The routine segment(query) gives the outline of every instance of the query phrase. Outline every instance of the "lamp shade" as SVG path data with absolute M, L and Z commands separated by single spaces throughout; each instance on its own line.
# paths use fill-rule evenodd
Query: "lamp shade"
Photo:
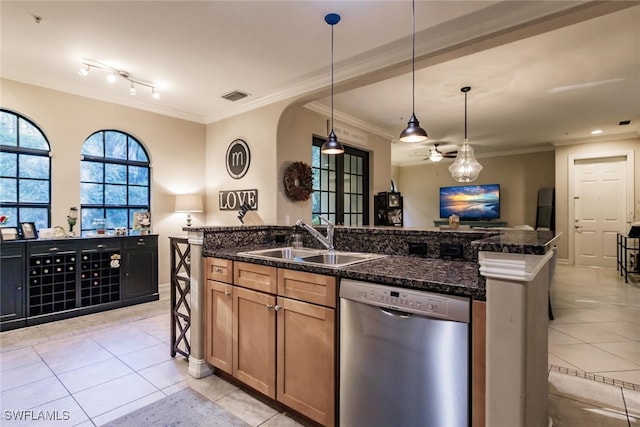
M 203 212 L 203 207 L 202 198 L 200 195 L 188 194 L 184 194 L 182 195 L 176 195 L 175 204 L 175 212 Z

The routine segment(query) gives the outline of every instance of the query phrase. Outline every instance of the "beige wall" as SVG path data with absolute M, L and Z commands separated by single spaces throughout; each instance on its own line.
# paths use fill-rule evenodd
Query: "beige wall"
M 174 194 L 187 192 L 204 193 L 204 157 L 205 126 L 200 124 L 113 104 L 3 79 L 0 80 L 1 106 L 25 116 L 34 121 L 45 134 L 49 141 L 52 153 L 52 174 L 51 225 L 67 226 L 66 216 L 70 206 L 80 206 L 80 152 L 82 144 L 87 137 L 96 131 L 106 129 L 115 129 L 131 134 L 143 144 L 149 153 L 152 167 L 151 198 L 152 228 L 154 232 L 159 234 L 159 283 L 169 283 L 169 236 L 181 235 L 185 218 L 184 214 L 174 213 Z M 202 225 L 204 214 L 194 214 L 194 225 Z M 79 223 L 75 229 L 79 231 Z
M 615 140 L 557 147 L 555 151 L 556 173 L 556 226 L 558 231 L 563 233 L 558 242 L 558 259 L 571 263 L 575 262 L 570 257 L 569 227 L 572 221 L 569 217 L 569 166 L 570 156 L 589 156 L 596 155 L 605 157 L 609 154 L 617 155 L 622 152 L 634 151 L 634 179 L 631 183 L 634 187 L 634 196 L 633 205 L 629 208 L 633 213 L 635 221 L 640 221 L 640 138 L 632 138 L 634 139 Z
M 277 194 L 278 204 L 277 224 L 285 224 L 288 217 L 292 225 L 297 218 L 311 219 L 311 200 L 295 202 L 291 201 L 285 194 L 282 179 L 283 173 L 287 166 L 296 161 L 303 161 L 311 165 L 312 157 L 312 135 L 327 137 L 327 117 L 298 105 L 293 105 L 286 109 L 281 118 L 278 128 L 278 155 L 277 159 L 278 171 L 278 190 Z M 388 191 L 391 177 L 391 141 L 358 128 L 357 133 L 366 135 L 366 140 L 362 143 L 339 139 L 344 144 L 366 151 L 370 153 L 370 206 L 373 206 L 373 195 L 381 191 Z M 370 224 L 373 224 L 373 208 L 370 212 Z M 340 124 L 341 128 L 349 128 L 349 125 Z
M 278 121 L 286 104 L 278 103 L 207 125 L 206 136 L 206 161 L 207 225 L 222 225 L 239 226 L 238 211 L 220 211 L 218 195 L 219 191 L 254 189 L 258 190 L 258 213 L 265 223 L 276 224 L 278 182 L 277 164 L 277 135 Z M 251 154 L 251 162 L 246 175 L 239 179 L 234 179 L 227 173 L 225 164 L 226 152 L 230 143 L 236 139 L 242 139 L 248 144 Z
M 489 184 L 498 183 L 501 187 L 501 221 L 508 221 L 508 226 L 527 225 L 535 226 L 537 203 L 537 193 L 540 188 L 554 187 L 554 166 L 555 160 L 553 151 L 538 153 L 478 159 L 483 168 L 477 180 L 472 184 Z M 410 227 L 433 227 L 433 221 L 439 219 L 439 187 L 461 185 L 452 179 L 448 169 L 450 162 L 435 163 L 426 162 L 422 164 L 413 166 L 398 167 L 395 177 L 398 190 L 403 194 L 404 214 L 404 225 Z

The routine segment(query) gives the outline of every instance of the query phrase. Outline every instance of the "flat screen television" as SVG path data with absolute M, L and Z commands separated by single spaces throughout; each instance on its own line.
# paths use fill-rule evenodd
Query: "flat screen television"
M 448 218 L 453 214 L 457 215 L 461 220 L 484 220 L 500 218 L 500 184 L 488 184 L 484 185 L 473 185 L 442 187 L 440 189 L 440 218 Z

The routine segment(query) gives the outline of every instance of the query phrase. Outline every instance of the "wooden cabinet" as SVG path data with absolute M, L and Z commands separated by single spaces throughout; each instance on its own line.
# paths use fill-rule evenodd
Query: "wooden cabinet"
M 158 246 L 157 235 L 149 235 L 145 236 L 133 236 L 124 240 L 124 253 L 122 267 L 124 272 L 123 285 L 123 305 L 129 305 L 158 299 L 158 258 L 157 254 Z
M 233 359 L 233 376 L 255 389 L 272 398 L 276 399 L 276 349 L 276 320 L 274 308 L 276 300 L 275 296 L 240 287 L 234 285 L 233 292 L 234 307 L 233 320 L 233 347 L 235 351 Z
M 208 363 L 229 374 L 233 374 L 233 359 L 232 361 L 233 338 L 232 334 L 233 328 L 233 301 L 232 285 L 207 279 L 205 287 L 205 359 Z
M 288 298 L 278 297 L 277 302 L 279 308 L 277 316 L 277 400 L 323 425 L 328 426 L 334 425 L 335 411 L 335 310 L 333 309 Z
M 3 242 L 0 254 L 0 283 L 1 287 L 0 292 L 0 331 L 22 327 L 26 325 L 25 306 L 25 282 L 24 245 L 16 243 L 7 242 Z
M 207 258 L 205 264 L 207 279 L 205 298 L 205 349 L 207 362 L 238 379 L 263 394 L 282 403 L 321 424 L 332 427 L 335 423 L 335 326 L 336 287 L 337 279 L 333 277 L 249 263 Z M 233 287 L 227 273 L 232 265 L 233 273 Z M 229 293 L 233 302 L 229 303 Z

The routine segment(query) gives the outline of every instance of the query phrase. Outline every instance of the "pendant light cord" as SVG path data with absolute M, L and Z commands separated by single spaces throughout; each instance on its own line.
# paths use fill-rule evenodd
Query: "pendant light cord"
M 413 0 L 412 3 L 412 112 L 415 116 L 415 20 L 416 22 L 415 15 L 415 0 Z
M 334 26 L 336 25 L 331 25 L 331 129 L 334 130 Z
M 465 112 L 464 129 L 464 133 L 465 143 L 469 142 L 468 141 L 467 134 L 467 92 L 469 91 L 465 91 Z

